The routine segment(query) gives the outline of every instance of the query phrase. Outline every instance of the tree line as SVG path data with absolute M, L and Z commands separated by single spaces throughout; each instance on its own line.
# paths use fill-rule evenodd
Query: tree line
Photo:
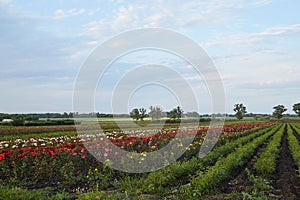
M 183 116 L 191 118 L 207 117 L 208 118 L 214 116 L 223 116 L 221 113 L 209 115 L 210 114 L 201 115 L 197 112 L 188 112 L 184 113 L 183 109 L 179 106 L 178 106 L 167 112 L 163 111 L 160 107 L 156 106 L 150 106 L 148 113 L 146 108 L 135 108 L 128 114 L 116 114 L 98 113 L 100 112 L 92 113 L 65 112 L 63 113 L 43 113 L 21 114 L 14 114 L 0 113 L 0 123 L 4 119 L 12 119 L 16 123 L 20 122 L 21 124 L 25 121 L 36 121 L 42 118 L 46 119 L 53 118 L 73 118 L 74 114 L 76 117 L 85 118 L 93 117 L 102 118 L 111 118 L 115 117 L 120 118 L 128 118 L 130 117 L 134 119 L 143 121 L 145 117 L 150 117 L 154 121 L 158 121 L 163 117 L 167 117 L 171 119 L 179 119 L 183 117 Z M 233 115 L 225 115 L 228 116 L 235 116 L 239 120 L 243 119 L 243 117 L 257 117 L 252 113 L 247 113 L 246 106 L 242 103 L 238 103 L 234 105 L 233 111 L 236 113 Z M 284 115 L 287 109 L 284 105 L 277 105 L 273 107 L 274 111 L 273 110 L 272 116 L 277 119 L 281 119 Z M 293 105 L 292 109 L 299 118 L 300 116 L 300 102 Z M 268 117 L 269 115 L 266 114 L 262 116 Z
M 156 121 L 160 120 L 163 116 L 166 116 L 171 119 L 180 119 L 183 115 L 184 111 L 183 110 L 180 106 L 178 106 L 170 111 L 165 113 L 163 111 L 160 107 L 156 106 L 150 106 L 150 110 L 147 114 L 147 109 L 143 108 L 134 108 L 130 113 L 130 117 L 135 120 L 137 121 L 139 120 L 143 121 L 145 117 L 151 117 L 152 121 Z M 195 117 L 199 117 L 199 116 L 198 112 L 196 115 L 194 112 Z M 193 115 L 189 112 L 188 114 L 192 116 Z
M 239 103 L 234 105 L 233 111 L 235 111 L 235 115 L 238 120 L 244 119 L 243 118 L 246 113 L 247 113 L 246 108 L 247 107 L 242 104 L 243 103 Z M 273 107 L 274 111 L 273 110 L 272 116 L 277 119 L 281 119 L 284 115 L 284 111 L 285 113 L 287 110 L 284 105 L 277 105 Z M 297 104 L 294 104 L 292 109 L 299 118 L 300 116 L 300 103 L 295 103 Z

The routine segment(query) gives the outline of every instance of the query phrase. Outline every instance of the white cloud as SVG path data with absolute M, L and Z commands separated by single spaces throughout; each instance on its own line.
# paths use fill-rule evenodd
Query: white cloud
M 85 45 L 90 46 L 96 46 L 98 43 L 98 41 L 92 40 L 93 41 L 88 41 L 84 43 Z
M 58 9 L 54 12 L 53 19 L 60 19 L 73 16 L 80 15 L 84 13 L 85 13 L 85 9 L 73 9 L 75 8 L 68 10 Z
M 110 16 L 99 20 L 93 21 L 83 26 L 84 30 L 80 35 L 85 35 L 92 36 L 97 38 L 131 29 L 145 27 L 161 27 L 180 30 L 181 28 L 183 30 L 187 28 L 210 24 L 217 24 L 228 20 L 234 17 L 234 11 L 237 9 L 241 9 L 247 7 L 254 7 L 263 5 L 272 2 L 269 0 L 258 0 L 249 2 L 245 0 L 231 0 L 225 1 L 219 0 L 205 1 L 191 0 L 193 1 L 165 0 L 160 0 L 148 2 L 140 1 L 135 0 L 125 6 L 123 5 L 116 9 L 113 15 L 108 15 Z
M 246 45 L 250 45 L 256 42 L 271 38 L 272 37 L 281 36 L 298 33 L 300 32 L 300 24 L 294 24 L 292 25 L 278 26 L 267 28 L 261 32 L 251 33 L 238 34 L 230 35 L 226 37 L 225 35 L 221 35 L 213 41 L 206 43 L 205 46 L 208 47 L 219 45 L 241 45 L 239 44 Z

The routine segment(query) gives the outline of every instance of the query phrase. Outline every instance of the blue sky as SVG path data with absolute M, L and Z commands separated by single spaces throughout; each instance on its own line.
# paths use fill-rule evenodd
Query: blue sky
M 300 14 L 298 10 L 300 6 L 300 2 L 295 0 L 231 0 L 225 1 L 219 0 L 203 1 L 195 0 L 185 1 L 173 0 L 133 1 L 112 0 L 106 1 L 66 1 L 60 0 L 48 1 L 0 0 L 0 88 L 1 92 L 0 105 L 0 112 L 18 113 L 23 112 L 57 112 L 72 111 L 72 97 L 74 85 L 78 71 L 91 52 L 100 44 L 106 40 L 125 31 L 141 28 L 156 27 L 170 29 L 188 36 L 199 44 L 213 61 L 223 81 L 226 95 L 226 111 L 231 113 L 233 104 L 241 102 L 247 106 L 248 112 L 254 112 L 271 113 L 273 105 L 284 104 L 292 114 L 291 106 L 300 101 Z M 189 71 L 189 65 L 171 55 L 148 51 L 133 54 L 119 60 L 112 66 L 103 79 L 105 85 L 96 90 L 96 110 L 102 112 L 111 112 L 109 97 L 112 90 L 124 70 L 129 70 L 132 65 L 146 64 L 154 59 L 157 64 L 170 65 L 174 67 L 182 66 L 187 71 L 182 71 L 196 92 L 201 104 L 198 111 L 202 113 L 210 112 L 210 106 L 209 93 L 202 82 Z M 168 92 L 163 92 L 162 88 L 146 87 L 137 91 L 128 102 L 128 107 L 123 112 L 136 106 L 160 105 L 167 110 L 177 105 L 176 99 Z

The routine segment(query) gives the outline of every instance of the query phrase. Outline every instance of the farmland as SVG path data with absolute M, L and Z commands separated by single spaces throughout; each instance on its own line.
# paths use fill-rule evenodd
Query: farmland
M 183 140 L 185 135 L 196 133 L 193 141 L 178 160 L 161 169 L 146 173 L 127 173 L 110 168 L 108 164 L 104 165 L 90 154 L 95 146 L 104 148 L 105 144 L 88 140 L 98 134 L 97 126 L 92 125 L 82 125 L 82 131 L 86 133 L 85 138 L 79 137 L 74 126 L 63 125 L 59 126 L 11 127 L 0 127 L 1 134 L 0 147 L 0 179 L 1 183 L 0 198 L 28 198 L 32 197 L 36 199 L 48 198 L 59 199 L 198 199 L 300 199 L 300 123 L 291 121 L 282 122 L 252 121 L 243 121 L 226 122 L 217 143 L 214 148 L 207 156 L 199 159 L 197 155 L 208 131 L 207 123 L 200 123 L 199 128 L 191 127 L 180 131 L 176 125 L 168 125 L 159 130 L 156 126 L 142 126 L 140 130 L 127 127 L 123 130 L 116 128 L 115 124 L 106 124 L 101 135 L 107 138 L 118 147 L 127 151 L 141 153 L 146 158 L 148 154 L 164 147 L 173 139 Z M 105 148 L 98 152 L 103 158 L 111 156 L 118 156 L 119 152 Z M 144 164 L 143 158 L 135 162 L 137 166 L 142 168 Z M 150 130 L 156 134 L 143 134 Z M 86 142 L 94 144 L 86 146 Z M 131 159 L 126 157 L 118 159 Z M 187 123 L 187 128 L 192 124 Z M 179 133 L 180 137 L 174 138 Z M 137 137 L 138 133 L 143 136 Z

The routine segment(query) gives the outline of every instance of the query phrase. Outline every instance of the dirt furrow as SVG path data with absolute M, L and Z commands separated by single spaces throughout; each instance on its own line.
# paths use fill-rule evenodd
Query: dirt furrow
M 251 187 L 253 183 L 252 184 L 246 172 L 247 168 L 250 172 L 254 172 L 254 168 L 253 166 L 258 156 L 266 147 L 268 143 L 273 136 L 272 134 L 264 143 L 263 143 L 258 147 L 254 154 L 249 160 L 243 167 L 238 168 L 232 172 L 231 176 L 222 184 L 220 189 L 221 193 L 225 193 L 228 194 L 234 192 L 238 192 L 238 193 L 242 192 L 247 188 Z
M 296 166 L 292 157 L 291 153 L 289 149 L 288 138 L 287 130 L 285 129 L 281 143 L 281 147 L 279 160 L 278 160 L 276 168 L 276 172 L 274 176 L 275 182 L 274 181 L 274 186 L 276 190 L 276 194 L 280 196 L 283 199 L 300 199 L 300 183 L 298 177 L 297 178 Z
M 293 126 L 291 126 L 291 127 L 293 131 L 294 136 L 296 137 L 300 145 L 300 134 L 299 136 L 300 133 L 299 133 L 295 130 Z

